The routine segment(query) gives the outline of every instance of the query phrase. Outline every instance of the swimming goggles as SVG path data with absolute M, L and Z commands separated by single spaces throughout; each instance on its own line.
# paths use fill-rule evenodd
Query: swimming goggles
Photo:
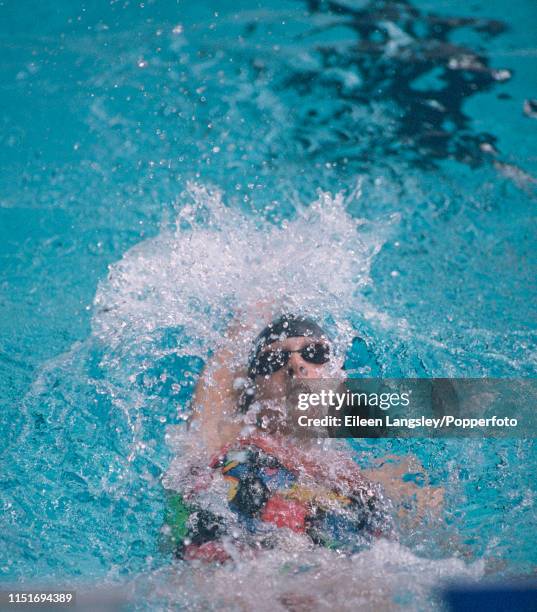
M 316 342 L 308 345 L 298 350 L 285 350 L 279 349 L 269 350 L 259 353 L 254 361 L 253 370 L 254 375 L 269 375 L 279 370 L 287 365 L 292 353 L 299 353 L 304 361 L 313 364 L 320 365 L 328 362 L 330 358 L 330 348 L 326 343 Z

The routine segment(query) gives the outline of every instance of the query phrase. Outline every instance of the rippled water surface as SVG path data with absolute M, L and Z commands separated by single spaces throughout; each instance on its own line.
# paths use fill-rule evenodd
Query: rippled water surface
M 315 314 L 334 330 L 348 369 L 359 375 L 425 377 L 459 376 L 535 377 L 537 363 L 535 313 L 537 160 L 535 156 L 537 79 L 536 6 L 529 0 L 376 2 L 367 0 L 239 2 L 18 2 L 0 2 L 2 45 L 0 130 L 0 308 L 1 460 L 0 571 L 3 581 L 84 579 L 131 585 L 158 607 L 192 604 L 200 576 L 173 562 L 158 546 L 165 504 L 161 481 L 174 452 L 167 427 L 180 424 L 200 369 L 236 307 L 276 291 L 298 309 Z M 228 583 L 258 584 L 260 571 L 267 575 L 266 598 L 282 597 L 292 580 L 300 592 L 300 567 L 322 575 L 368 573 L 371 593 L 353 587 L 325 598 L 378 606 L 388 583 L 398 605 L 431 606 L 430 591 L 444 576 L 531 575 L 536 568 L 536 452 L 533 440 L 391 442 L 352 443 L 358 462 L 387 452 L 416 453 L 447 496 L 442 528 L 415 530 L 398 546 L 383 543 L 350 562 L 304 551 L 287 575 L 272 554 L 258 565 L 222 569 L 214 578 L 215 604 L 238 605 L 225 594 Z M 457 543 L 440 549 L 446 530 Z M 251 604 L 255 591 L 244 587 L 244 601 Z

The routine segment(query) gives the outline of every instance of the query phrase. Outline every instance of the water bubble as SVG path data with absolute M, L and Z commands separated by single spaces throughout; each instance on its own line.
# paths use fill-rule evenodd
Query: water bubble
M 537 119 L 537 99 L 526 99 L 524 102 L 523 108 L 524 112 L 525 115 L 531 118 Z
M 493 70 L 491 74 L 492 74 L 492 77 L 497 81 L 501 81 L 499 82 L 505 81 L 510 79 L 512 75 L 511 71 L 507 69 L 500 69 L 498 70 Z

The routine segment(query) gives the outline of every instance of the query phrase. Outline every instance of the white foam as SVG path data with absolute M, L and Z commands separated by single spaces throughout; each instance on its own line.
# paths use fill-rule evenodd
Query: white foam
M 192 340 L 189 347 L 194 354 L 202 353 L 221 337 L 227 318 L 235 309 L 268 299 L 294 310 L 307 313 L 322 320 L 329 316 L 336 321 L 335 332 L 340 337 L 349 336 L 348 317 L 356 303 L 353 295 L 368 282 L 372 260 L 383 244 L 390 229 L 390 222 L 375 224 L 352 218 L 346 211 L 344 196 L 320 193 L 317 201 L 299 209 L 294 219 L 282 222 L 280 226 L 257 220 L 234 208 L 227 207 L 221 192 L 192 184 L 179 202 L 177 218 L 155 237 L 144 241 L 128 251 L 120 261 L 111 266 L 107 279 L 100 282 L 94 303 L 93 331 L 107 346 L 117 348 L 128 339 L 129 350 L 149 339 L 156 330 L 168 327 L 181 327 Z
M 381 540 L 364 552 L 347 557 L 330 550 L 306 545 L 300 536 L 289 534 L 289 542 L 276 550 L 258 554 L 255 558 L 227 564 L 221 567 L 208 566 L 198 567 L 186 564 L 164 569 L 141 581 L 146 595 L 173 602 L 174 607 L 184 605 L 190 610 L 256 610 L 271 612 L 291 610 L 362 610 L 435 609 L 434 591 L 446 580 L 476 580 L 483 576 L 483 565 L 480 561 L 469 565 L 456 558 L 437 560 L 420 558 L 401 545 Z

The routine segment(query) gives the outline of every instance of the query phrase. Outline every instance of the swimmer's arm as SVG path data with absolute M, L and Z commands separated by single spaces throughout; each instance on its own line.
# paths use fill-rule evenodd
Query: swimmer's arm
M 233 365 L 236 360 L 240 342 L 250 343 L 258 328 L 262 328 L 273 317 L 274 303 L 257 303 L 250 311 L 238 315 L 226 332 L 223 347 L 216 352 L 203 370 L 195 390 L 193 401 L 193 412 L 190 423 L 191 427 L 199 430 L 206 449 L 211 455 L 221 450 L 223 446 L 232 442 L 238 437 L 244 425 L 241 418 L 237 414 L 237 408 L 240 392 L 233 387 L 237 378 L 244 378 L 247 374 L 245 365 Z
M 237 393 L 234 389 L 234 381 L 241 373 L 232 369 L 229 364 L 233 362 L 234 354 L 229 344 L 215 353 L 204 369 L 198 381 L 193 398 L 193 411 L 190 423 L 191 428 L 198 430 L 208 453 L 212 455 L 217 452 L 224 446 L 237 438 L 243 425 L 236 419 L 236 410 L 238 399 Z M 233 333 L 227 335 L 230 342 L 233 338 Z

